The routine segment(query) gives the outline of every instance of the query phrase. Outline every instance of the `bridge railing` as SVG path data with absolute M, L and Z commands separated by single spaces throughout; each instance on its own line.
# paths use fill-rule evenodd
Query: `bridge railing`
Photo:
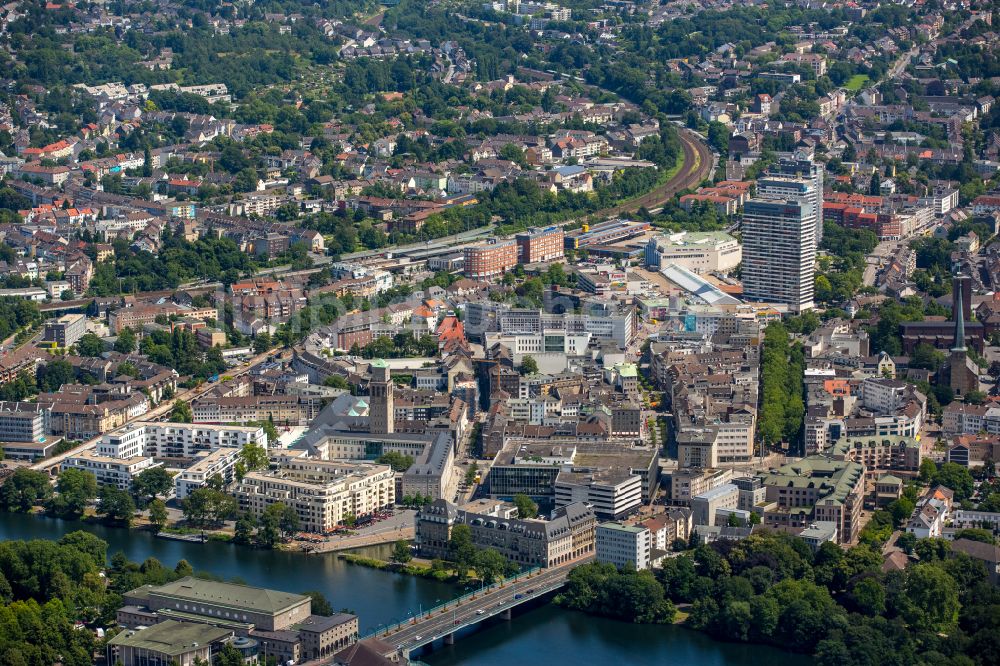
M 503 588 L 507 585 L 530 577 L 542 571 L 541 567 L 536 566 L 529 569 L 522 571 L 515 575 L 488 586 L 484 586 L 426 609 L 421 610 L 416 614 L 387 625 L 381 624 L 359 638 L 361 640 L 388 634 L 404 626 L 429 617 L 467 601 L 486 595 Z

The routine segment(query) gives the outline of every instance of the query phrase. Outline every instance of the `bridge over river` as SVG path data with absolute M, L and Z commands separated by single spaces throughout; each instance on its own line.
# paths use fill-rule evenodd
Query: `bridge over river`
M 376 638 L 397 648 L 404 657 L 412 652 L 440 640 L 447 644 L 454 643 L 456 633 L 495 616 L 510 620 L 512 609 L 550 594 L 563 587 L 571 570 L 576 566 L 593 559 L 589 556 L 557 567 L 530 570 L 492 586 L 478 590 L 430 609 L 418 609 L 416 615 L 400 619 L 397 624 L 379 625 L 361 638 Z

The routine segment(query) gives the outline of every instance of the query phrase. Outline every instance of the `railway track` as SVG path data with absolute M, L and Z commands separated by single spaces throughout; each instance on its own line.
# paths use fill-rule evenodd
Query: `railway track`
M 685 130 L 678 130 L 678 136 L 682 146 L 682 157 L 684 165 L 678 173 L 646 194 L 619 205 L 594 213 L 594 217 L 610 217 L 638 210 L 643 207 L 648 209 L 663 205 L 679 192 L 685 189 L 696 187 L 701 181 L 710 176 L 713 163 L 712 153 L 706 145 Z

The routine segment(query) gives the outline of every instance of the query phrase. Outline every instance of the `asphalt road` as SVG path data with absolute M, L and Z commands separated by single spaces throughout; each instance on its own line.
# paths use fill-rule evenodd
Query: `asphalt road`
M 495 587 L 474 599 L 470 598 L 431 613 L 426 613 L 415 623 L 403 624 L 398 630 L 379 633 L 378 638 L 404 651 L 412 650 L 453 632 L 458 628 L 477 622 L 508 610 L 526 600 L 513 598 L 519 593 L 534 598 L 560 586 L 574 567 L 591 559 L 587 558 L 561 566 L 542 570 L 534 576 L 505 583 L 503 588 Z

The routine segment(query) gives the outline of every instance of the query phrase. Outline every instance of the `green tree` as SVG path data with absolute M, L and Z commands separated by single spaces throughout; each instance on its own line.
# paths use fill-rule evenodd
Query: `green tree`
M 77 519 L 82 516 L 90 501 L 97 497 L 98 490 L 96 480 L 93 474 L 87 471 L 70 468 L 62 471 L 59 475 L 57 483 L 58 494 L 52 497 L 49 502 L 48 508 L 51 513 L 65 519 Z
M 253 340 L 253 350 L 255 354 L 262 354 L 269 350 L 273 345 L 270 334 L 264 330 L 256 334 Z
M 514 496 L 513 500 L 518 510 L 518 514 L 520 518 L 535 518 L 538 514 L 538 505 L 528 496 L 524 494 L 518 494 Z
M 312 601 L 311 606 L 311 610 L 313 614 L 328 617 L 334 615 L 335 611 L 331 603 L 322 592 L 313 590 L 300 593 L 310 597 Z
M 261 547 L 274 548 L 282 539 L 292 535 L 299 527 L 299 519 L 295 509 L 279 502 L 267 507 L 260 519 L 257 534 L 257 542 Z
M 34 506 L 42 504 L 50 495 L 52 491 L 49 481 L 49 476 L 43 472 L 20 467 L 11 476 L 0 488 L 0 506 L 4 511 L 25 513 L 31 510 Z
M 924 458 L 921 462 L 919 469 L 919 480 L 925 483 L 930 483 L 934 478 L 937 472 L 937 464 L 930 458 Z
M 538 373 L 538 365 L 536 360 L 531 355 L 527 355 L 522 358 L 520 369 L 522 375 L 530 375 Z
M 888 505 L 887 509 L 892 516 L 894 524 L 897 527 L 903 524 L 911 515 L 915 507 L 915 503 L 910 499 L 906 497 L 901 497 Z
M 100 337 L 93 333 L 88 332 L 81 337 L 76 343 L 77 353 L 82 356 L 91 357 L 98 357 L 104 352 L 104 344 Z
M 114 350 L 121 353 L 128 354 L 134 352 L 136 349 L 136 337 L 131 328 L 125 326 L 118 334 L 114 344 Z
M 219 651 L 214 654 L 212 666 L 244 666 L 245 663 L 243 655 L 231 643 L 225 643 Z
M 965 402 L 975 405 L 983 405 L 987 396 L 983 391 L 975 390 L 968 390 L 965 395 Z
M 972 496 L 974 489 L 974 480 L 967 467 L 954 463 L 948 462 L 941 465 L 933 477 L 933 482 L 944 486 L 951 489 L 954 493 L 955 500 L 960 501 L 967 499 Z
M 276 503 L 269 506 L 265 511 L 259 520 L 256 541 L 259 546 L 265 548 L 274 548 L 280 541 L 282 537 L 281 530 L 281 519 L 285 504 L 280 503 Z
M 149 503 L 148 510 L 148 514 L 149 520 L 155 531 L 160 531 L 167 524 L 168 518 L 167 508 L 163 500 L 156 498 Z
M 462 578 L 474 561 L 476 553 L 476 549 L 473 543 L 471 529 L 468 525 L 460 524 L 453 527 L 451 536 L 448 545 L 449 557 L 459 568 L 459 573 Z
M 921 343 L 916 346 L 910 360 L 909 367 L 927 369 L 936 372 L 942 367 L 946 359 L 945 355 L 931 345 L 925 343 Z
M 252 543 L 254 538 L 254 533 L 257 523 L 252 514 L 246 513 L 241 513 L 235 522 L 233 542 L 244 545 L 248 545 Z
M 665 597 L 664 590 L 650 571 L 618 570 L 614 565 L 605 563 L 587 563 L 574 568 L 570 573 L 566 585 L 556 601 L 565 607 L 616 618 L 629 622 L 651 624 L 669 623 L 673 621 L 676 611 L 672 603 Z M 697 609 L 692 609 L 692 620 L 697 627 Z
M 884 585 L 873 577 L 866 577 L 857 582 L 851 591 L 851 597 L 855 605 L 861 613 L 870 616 L 877 616 L 883 614 L 886 609 L 886 594 Z
M 294 507 L 289 506 L 279 503 L 267 508 L 279 514 L 279 528 L 283 537 L 288 538 L 295 534 L 300 528 L 300 519 Z M 273 508 L 280 506 L 280 510 Z
M 940 538 L 929 538 L 925 539 L 919 539 L 915 545 L 914 550 L 918 558 L 923 562 L 929 562 L 942 561 L 949 557 L 951 553 L 950 542 Z
M 343 377 L 339 375 L 329 375 L 324 379 L 323 384 L 325 386 L 345 390 L 349 390 L 350 386 L 347 380 Z
M 38 386 L 41 391 L 52 392 L 58 391 L 63 384 L 70 384 L 74 383 L 76 379 L 76 375 L 74 367 L 67 361 L 62 359 L 57 359 L 39 367 L 37 375 L 37 380 Z
M 965 528 L 956 531 L 953 535 L 953 539 L 967 539 L 989 544 L 995 544 L 996 540 L 991 530 L 979 528 Z
M 508 563 L 507 559 L 495 549 L 482 549 L 476 553 L 473 562 L 478 576 L 485 584 L 490 585 L 503 578 L 504 572 L 506 571 Z
M 395 542 L 391 556 L 391 561 L 398 564 L 406 564 L 412 560 L 412 556 L 409 544 L 406 540 L 399 540 Z
M 174 401 L 170 416 L 170 421 L 177 423 L 193 423 L 193 413 L 190 405 L 186 402 L 182 400 L 176 400 Z
M 140 472 L 132 482 L 132 492 L 136 499 L 138 506 L 143 507 L 151 500 L 157 496 L 167 494 L 174 486 L 173 476 L 162 466 L 148 467 Z
M 181 503 L 182 510 L 187 521 L 195 525 L 203 526 L 218 525 L 237 514 L 237 507 L 235 499 L 222 492 L 204 487 L 193 490 Z
M 413 457 L 399 452 L 391 451 L 381 454 L 376 460 L 377 463 L 390 465 L 395 472 L 403 472 L 413 465 L 415 461 Z
M 97 514 L 104 516 L 111 521 L 130 525 L 136 510 L 134 501 L 129 493 L 112 485 L 103 485 L 99 491 L 98 500 Z
M 912 533 L 908 532 L 904 532 L 896 539 L 896 545 L 907 554 L 912 554 L 917 541 L 916 536 Z
M 267 469 L 269 462 L 267 449 L 260 445 L 252 443 L 248 443 L 241 448 L 240 455 L 240 462 L 246 471 L 254 471 Z
M 957 620 L 960 607 L 957 584 L 944 570 L 932 564 L 921 563 L 906 569 L 906 579 L 905 596 L 910 603 L 903 610 L 904 616 L 910 624 L 929 631 L 945 631 L 954 626 Z

